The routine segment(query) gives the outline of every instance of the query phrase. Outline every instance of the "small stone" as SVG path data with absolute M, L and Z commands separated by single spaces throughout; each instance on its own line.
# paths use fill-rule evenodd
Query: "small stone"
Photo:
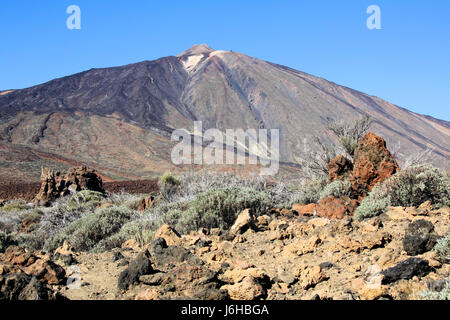
M 234 236 L 241 234 L 248 230 L 250 228 L 255 228 L 254 222 L 255 224 L 254 216 L 251 214 L 249 209 L 246 209 L 240 213 L 232 227 L 230 229 L 229 233 Z

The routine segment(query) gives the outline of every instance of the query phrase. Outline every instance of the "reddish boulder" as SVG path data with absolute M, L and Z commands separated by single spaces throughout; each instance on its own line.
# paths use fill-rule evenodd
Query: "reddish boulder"
M 341 155 L 340 155 L 330 161 L 328 165 L 329 179 L 330 183 L 336 180 L 343 180 L 349 178 L 352 172 L 353 168 L 353 163 L 348 159 Z
M 317 205 L 317 216 L 324 217 L 330 219 L 342 219 L 346 216 L 352 216 L 354 211 L 358 204 L 356 200 L 353 200 L 346 197 L 341 198 L 337 198 L 333 196 L 329 196 L 320 200 Z
M 303 205 L 296 203 L 292 205 L 292 210 L 296 212 L 300 216 L 314 216 L 317 210 L 317 204 L 311 203 L 312 204 Z
M 63 282 L 65 278 L 65 270 L 60 266 L 49 260 L 40 259 L 28 267 L 24 268 L 24 272 L 29 275 L 33 276 L 45 283 L 52 284 L 59 284 Z
M 157 197 L 151 195 L 141 199 L 138 205 L 137 210 L 142 212 L 149 208 L 157 201 L 161 199 L 161 195 L 160 195 Z
M 366 196 L 368 192 L 370 192 L 376 183 L 383 181 L 399 171 L 399 166 L 391 154 L 386 147 L 386 143 L 384 139 L 369 132 L 359 141 L 355 150 L 353 170 L 352 174 L 349 180 L 351 183 L 354 196 L 360 198 Z

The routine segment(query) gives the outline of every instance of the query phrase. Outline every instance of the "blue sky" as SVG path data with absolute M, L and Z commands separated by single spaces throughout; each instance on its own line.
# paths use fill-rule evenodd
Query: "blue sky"
M 392 1 L 370 0 L 320 0 L 272 1 L 260 0 L 194 1 L 164 1 L 142 0 L 125 1 L 81 0 L 36 1 L 2 0 L 0 11 L 0 90 L 23 88 L 95 67 L 115 66 L 177 54 L 196 44 L 205 43 L 215 49 L 238 51 L 262 59 L 288 66 L 379 97 L 413 111 L 450 121 L 450 114 L 450 4 L 448 0 L 422 1 L 398 0 Z M 367 7 L 374 4 L 381 8 L 381 30 L 370 30 L 366 27 Z M 73 3 L 81 8 L 81 30 L 68 30 L 66 8 Z

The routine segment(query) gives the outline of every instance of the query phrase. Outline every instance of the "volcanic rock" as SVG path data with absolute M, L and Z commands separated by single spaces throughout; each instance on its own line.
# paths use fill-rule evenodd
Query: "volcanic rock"
M 376 183 L 383 181 L 399 171 L 399 167 L 396 161 L 386 147 L 386 143 L 384 139 L 370 132 L 363 137 L 359 141 L 355 151 L 353 169 L 352 174 L 349 180 L 352 185 L 352 189 L 354 196 L 362 197 L 366 196 L 368 192 L 370 192 Z
M 64 196 L 76 191 L 89 190 L 104 193 L 102 178 L 97 174 L 95 170 L 91 170 L 84 166 L 78 167 L 70 168 L 64 176 L 58 171 L 54 171 L 51 169 L 43 167 L 41 169 L 41 187 L 39 193 L 36 195 L 35 200 L 36 204 L 41 205 L 48 205 L 50 201 L 52 201 L 59 197 Z
M 120 273 L 118 280 L 118 288 L 122 290 L 126 290 L 131 285 L 139 282 L 139 277 L 143 275 L 150 274 L 153 270 L 151 263 L 149 259 L 150 254 L 146 251 L 139 254 L 137 258 L 131 261 L 129 265 L 125 270 Z
M 399 280 L 404 279 L 408 280 L 415 276 L 422 277 L 428 274 L 432 269 L 429 265 L 428 261 L 418 258 L 413 257 L 401 262 L 395 266 L 381 272 L 384 276 L 382 282 L 384 284 L 388 284 Z
M 403 243 L 403 247 L 409 256 L 414 256 L 432 250 L 439 236 L 434 232 L 434 227 L 432 223 L 428 221 L 421 219 L 422 220 L 417 220 L 409 224 L 404 236 Z
M 353 163 L 348 159 L 341 155 L 340 155 L 328 162 L 329 182 L 332 182 L 336 180 L 344 180 L 350 177 L 351 174 L 353 169 Z

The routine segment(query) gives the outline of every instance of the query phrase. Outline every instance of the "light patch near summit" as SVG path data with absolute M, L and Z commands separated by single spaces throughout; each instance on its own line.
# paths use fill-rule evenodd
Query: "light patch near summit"
M 228 51 L 220 50 L 215 50 L 217 51 L 212 51 L 214 52 L 210 53 L 209 57 L 212 57 L 216 55 L 221 55 L 227 52 Z
M 191 71 L 201 60 L 203 57 L 203 55 L 192 55 L 194 56 L 189 56 L 186 61 L 182 61 L 184 67 L 187 71 Z

